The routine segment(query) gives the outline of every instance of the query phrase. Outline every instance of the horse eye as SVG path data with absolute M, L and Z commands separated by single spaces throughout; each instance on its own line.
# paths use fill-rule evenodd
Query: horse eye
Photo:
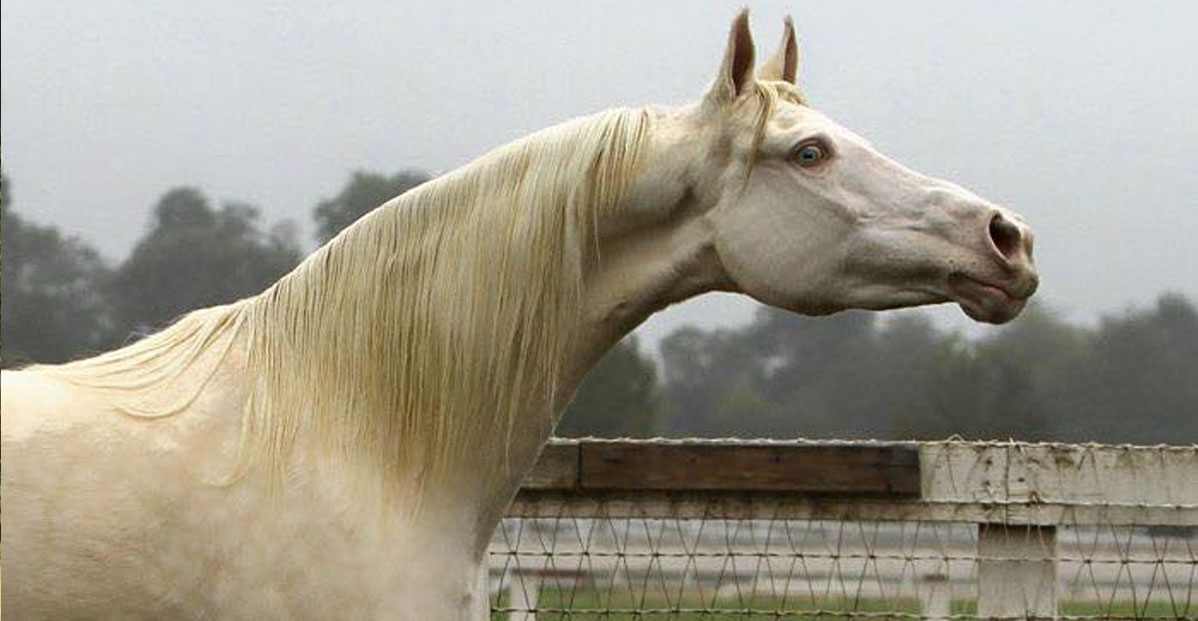
M 828 151 L 820 142 L 808 142 L 798 146 L 794 153 L 795 160 L 801 167 L 813 167 L 818 165 L 824 161 L 828 156 Z

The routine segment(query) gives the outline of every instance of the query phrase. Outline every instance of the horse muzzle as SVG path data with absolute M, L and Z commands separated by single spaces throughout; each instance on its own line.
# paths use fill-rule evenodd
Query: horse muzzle
M 966 314 L 974 320 L 997 324 L 1005 323 L 1017 317 L 1038 287 L 1039 279 L 1032 257 L 1034 237 L 1029 227 L 1016 216 L 1002 210 L 995 210 L 987 221 L 984 245 L 988 260 L 985 267 L 976 271 L 955 271 L 947 277 L 947 289 Z

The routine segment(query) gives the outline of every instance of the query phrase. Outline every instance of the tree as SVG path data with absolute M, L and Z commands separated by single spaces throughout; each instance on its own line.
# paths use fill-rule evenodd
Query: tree
M 0 267 L 0 278 L 5 292 L 0 301 L 0 339 L 4 344 L 4 365 L 32 362 L 61 362 L 105 346 L 111 319 L 110 309 L 100 290 L 111 274 L 96 250 L 76 238 L 63 236 L 56 228 L 28 223 L 10 209 L 11 195 L 8 180 L 0 175 L 0 232 L 4 259 Z
M 388 200 L 413 188 L 430 179 L 426 173 L 416 170 L 404 170 L 390 176 L 364 171 L 355 171 L 350 180 L 335 197 L 320 202 L 314 210 L 314 218 L 317 224 L 316 239 L 322 244 L 328 241 L 344 228 L 368 212 L 378 207 Z
M 957 335 L 939 333 L 928 324 L 924 337 L 913 341 L 907 338 L 886 346 L 894 338 L 893 331 L 901 326 L 894 323 L 880 335 L 883 353 L 880 358 L 881 371 L 895 374 L 900 380 L 880 393 L 895 401 L 886 435 L 900 439 L 933 439 L 956 435 L 968 438 L 994 439 L 1049 440 L 1055 437 L 1045 396 L 1058 382 L 1059 375 L 1070 368 L 1081 334 L 1038 304 L 1026 310 L 1019 320 L 976 342 L 970 342 Z
M 1120 316 L 1107 316 L 1089 335 L 1084 350 L 1045 401 L 1052 406 L 1050 417 L 1062 438 L 1071 441 L 1126 442 L 1144 444 L 1168 443 L 1175 444 L 1198 442 L 1198 417 L 1194 416 L 1198 395 L 1198 384 L 1194 380 L 1194 365 L 1198 357 L 1198 310 L 1192 302 L 1177 294 L 1167 294 L 1160 297 L 1153 308 L 1129 311 Z
M 630 337 L 611 350 L 586 377 L 557 427 L 556 435 L 566 437 L 596 436 L 601 437 L 647 437 L 659 434 L 665 403 L 660 393 L 654 362 L 640 352 L 635 337 Z
M 861 368 L 869 363 L 869 342 L 874 316 L 862 313 L 847 313 L 819 319 L 800 317 L 774 309 L 762 308 L 752 323 L 739 329 L 706 331 L 685 328 L 663 340 L 662 349 L 672 418 L 669 427 L 672 434 L 707 436 L 760 436 L 783 437 L 834 435 L 841 436 L 864 433 L 876 414 L 863 405 L 870 393 L 861 386 L 862 378 L 870 375 Z
M 870 407 L 877 421 L 876 432 L 878 437 L 906 439 L 935 439 L 964 433 L 963 416 L 959 410 L 961 396 L 972 394 L 972 388 L 957 390 L 972 372 L 966 343 L 956 336 L 941 334 L 925 314 L 901 314 L 886 322 L 873 339 L 875 352 L 871 357 Z
M 907 314 L 876 323 L 869 314 L 847 313 L 820 319 L 794 317 L 775 310 L 762 310 L 751 324 L 739 329 L 708 331 L 683 328 L 663 341 L 666 387 L 672 414 L 669 431 L 686 435 L 931 439 L 959 435 L 969 438 L 1154 443 L 1189 443 L 1198 438 L 1198 418 L 1191 415 L 1198 400 L 1198 382 L 1192 382 L 1193 361 L 1198 360 L 1198 312 L 1192 302 L 1177 294 L 1163 295 L 1153 308 L 1105 318 L 1095 329 L 1072 326 L 1038 305 L 1029 308 L 1019 320 L 975 342 L 936 330 L 926 316 Z
M 760 372 L 752 367 L 760 362 L 760 358 L 740 345 L 741 330 L 718 330 L 706 331 L 686 326 L 668 336 L 661 343 L 666 392 L 671 416 L 666 425 L 669 434 L 680 436 L 729 435 L 740 430 L 749 432 L 747 422 L 764 418 L 766 404 L 757 389 L 756 377 Z M 752 398 L 752 403 L 740 402 Z
M 150 230 L 136 245 L 131 255 L 119 268 L 109 288 L 120 341 L 132 333 L 146 333 L 193 309 L 229 302 L 260 292 L 296 265 L 302 255 L 292 229 L 284 225 L 268 233 L 259 229 L 257 209 L 244 203 L 227 203 L 219 209 L 213 209 L 204 195 L 196 188 L 176 188 L 167 192 L 154 208 Z

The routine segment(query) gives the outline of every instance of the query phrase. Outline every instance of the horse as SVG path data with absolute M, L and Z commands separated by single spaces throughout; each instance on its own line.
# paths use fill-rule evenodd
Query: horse
M 769 305 L 809 315 L 954 302 L 978 322 L 1003 323 L 1017 316 L 1038 285 L 1031 230 L 1018 215 L 951 183 L 919 174 L 878 153 L 868 142 L 813 108 L 797 85 L 798 47 L 789 17 L 780 47 L 758 70 L 746 11 L 732 22 L 714 80 L 697 102 L 681 106 L 614 109 L 566 122 L 518 140 L 383 204 L 348 228 L 259 295 L 187 314 L 168 327 L 118 350 L 61 365 L 36 366 L 2 375 L 5 602 L 13 618 L 299 618 L 482 619 L 488 615 L 485 552 L 490 536 L 584 375 L 608 349 L 655 311 L 708 291 L 740 292 Z

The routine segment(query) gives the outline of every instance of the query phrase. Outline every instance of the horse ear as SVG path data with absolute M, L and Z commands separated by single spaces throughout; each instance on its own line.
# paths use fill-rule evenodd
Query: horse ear
M 773 55 L 757 72 L 758 78 L 764 80 L 782 80 L 796 85 L 798 68 L 799 52 L 792 17 L 787 15 L 784 21 L 784 28 L 782 40 L 777 50 Z
M 751 89 L 754 83 L 754 45 L 749 26 L 748 9 L 744 8 L 737 16 L 732 23 L 723 59 L 715 80 L 705 98 L 710 101 L 722 103 L 730 102 Z

